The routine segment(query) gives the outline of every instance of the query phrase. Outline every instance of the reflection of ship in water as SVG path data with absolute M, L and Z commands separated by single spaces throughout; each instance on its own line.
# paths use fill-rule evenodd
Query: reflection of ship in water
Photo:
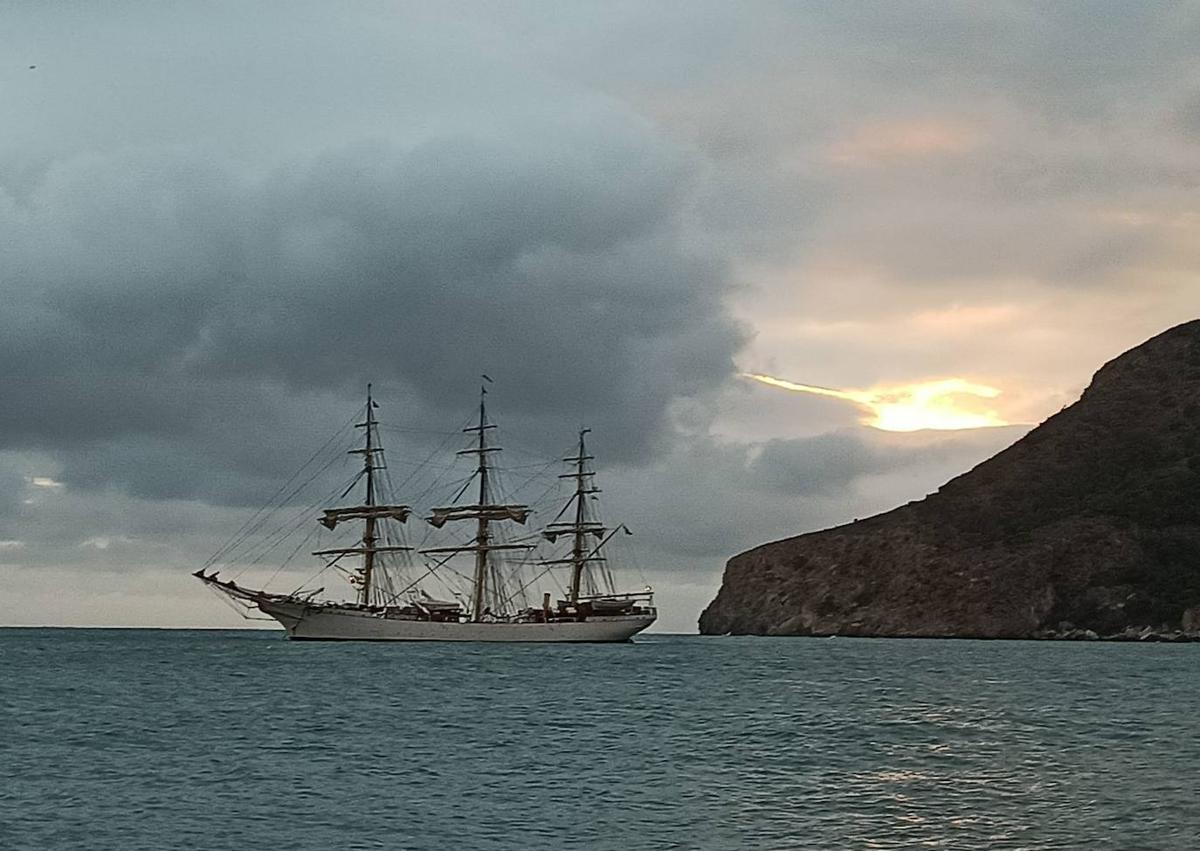
M 555 517 L 539 533 L 511 539 L 507 530 L 526 525 L 533 513 L 530 506 L 506 501 L 498 486 L 494 455 L 501 450 L 489 439 L 496 428 L 486 415 L 486 390 L 482 390 L 477 422 L 462 430 L 471 436 L 471 445 L 456 454 L 475 458 L 475 469 L 445 506 L 431 508 L 426 521 L 431 529 L 449 532 L 461 523 L 473 524 L 470 540 L 415 549 L 404 542 L 403 526 L 414 510 L 394 499 L 380 443 L 374 403 L 369 388 L 365 418 L 355 426 L 365 433 L 363 444 L 349 452 L 363 456 L 363 464 L 341 496 L 345 497 L 363 485 L 359 504 L 325 509 L 317 522 L 331 532 L 347 524 L 362 523 L 362 535 L 346 545 L 313 551 L 328 562 L 318 575 L 341 573 L 357 590 L 356 602 L 325 600 L 323 587 L 280 594 L 248 588 L 218 576 L 231 553 L 255 531 L 269 527 L 263 511 L 194 576 L 235 603 L 247 617 L 262 612 L 281 623 L 292 639 L 501 641 L 506 642 L 624 642 L 656 620 L 652 591 L 617 594 L 605 552 L 607 543 L 625 526 L 605 527 L 591 505 L 597 490 L 582 429 L 574 454 L 564 459 L 571 471 L 558 477 L 573 482 L 572 492 Z M 557 582 L 561 595 L 545 592 L 533 606 L 529 601 L 548 580 Z

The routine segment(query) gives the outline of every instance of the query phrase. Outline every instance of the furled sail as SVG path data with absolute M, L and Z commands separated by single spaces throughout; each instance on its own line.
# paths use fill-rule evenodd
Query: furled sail
M 555 543 L 560 536 L 574 535 L 577 529 L 571 524 L 552 524 L 543 531 L 541 536 L 551 543 Z M 578 529 L 579 533 L 591 535 L 597 539 L 603 539 L 608 530 L 601 525 L 585 525 Z
M 466 519 L 501 520 L 510 520 L 521 524 L 525 523 L 530 513 L 530 509 L 524 505 L 465 505 L 437 508 L 432 509 L 432 515 L 426 519 L 428 523 L 436 528 L 440 528 L 448 522 Z
M 348 520 L 387 519 L 394 519 L 404 523 L 411 513 L 411 508 L 406 505 L 361 505 L 357 506 L 329 509 L 324 510 L 319 522 L 331 531 L 341 522 Z

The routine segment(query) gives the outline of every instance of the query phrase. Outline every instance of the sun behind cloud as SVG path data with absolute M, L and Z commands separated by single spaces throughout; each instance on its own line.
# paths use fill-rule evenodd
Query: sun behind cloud
M 790 391 L 830 397 L 854 403 L 862 410 L 864 424 L 884 431 L 909 432 L 924 430 L 960 430 L 1010 425 L 994 409 L 978 410 L 977 400 L 998 398 L 1001 390 L 959 378 L 950 378 L 904 385 L 878 387 L 867 390 L 840 390 L 796 383 L 764 374 L 742 373 L 743 377 L 771 386 Z

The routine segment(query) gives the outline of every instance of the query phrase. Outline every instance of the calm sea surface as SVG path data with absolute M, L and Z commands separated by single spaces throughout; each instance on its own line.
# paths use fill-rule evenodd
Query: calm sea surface
M 1200 849 L 1200 646 L 659 637 L 619 646 L 524 646 L 289 643 L 275 633 L 180 631 L 0 629 L 0 849 L 21 849 L 477 849 L 1181 849 Z

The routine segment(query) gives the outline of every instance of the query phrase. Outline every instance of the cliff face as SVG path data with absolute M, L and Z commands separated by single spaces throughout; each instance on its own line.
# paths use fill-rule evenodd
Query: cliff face
M 1200 633 L 1200 320 L 1165 332 L 1103 366 L 1078 402 L 1057 414 L 1009 448 L 920 501 L 862 521 L 757 547 L 729 560 L 719 594 L 699 618 L 702 634 L 723 634 L 1002 637 L 1132 637 L 1179 631 Z

